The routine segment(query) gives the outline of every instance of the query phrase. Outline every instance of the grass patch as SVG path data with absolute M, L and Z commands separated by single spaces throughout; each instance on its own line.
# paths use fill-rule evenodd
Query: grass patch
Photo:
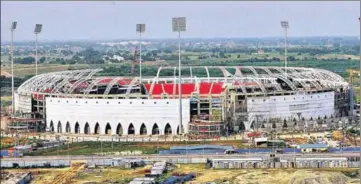
M 225 140 L 223 141 L 206 141 L 202 142 L 188 141 L 188 143 L 184 142 L 159 142 L 158 144 L 155 142 L 134 142 L 136 143 L 113 142 L 113 148 L 111 142 L 102 142 L 102 149 L 103 153 L 115 152 L 128 151 L 141 151 L 145 154 L 157 154 L 158 150 L 167 149 L 173 146 L 179 146 L 207 144 L 220 145 L 229 145 L 238 148 L 247 147 L 238 140 Z M 45 150 L 38 150 L 28 153 L 24 153 L 24 156 L 46 156 L 67 155 L 69 150 L 69 152 L 70 155 L 94 155 L 101 152 L 101 144 L 98 142 L 87 141 L 85 142 L 73 143 L 69 145 L 69 149 L 68 149 L 68 145 L 63 145 L 59 147 L 50 148 Z

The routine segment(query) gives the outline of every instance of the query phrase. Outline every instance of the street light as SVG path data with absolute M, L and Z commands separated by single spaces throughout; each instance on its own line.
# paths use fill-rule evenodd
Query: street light
M 11 29 L 11 49 L 10 47 L 11 51 L 11 70 L 12 74 L 11 72 L 12 77 L 11 82 L 12 80 L 11 86 L 12 84 L 12 116 L 14 115 L 15 109 L 15 105 L 14 101 L 15 103 L 14 96 L 14 52 L 13 35 L 15 30 L 17 26 L 17 22 L 15 21 L 13 22 L 12 23 L 10 31 Z
M 289 24 L 288 21 L 281 21 L 281 27 L 285 29 L 285 46 L 284 44 L 285 48 L 285 74 L 287 78 L 287 29 L 289 28 Z
M 142 61 L 141 57 L 142 53 L 141 49 L 142 33 L 146 32 L 145 31 L 145 24 L 136 24 L 136 32 L 139 33 L 139 57 L 140 73 L 140 78 L 139 80 L 141 84 L 142 82 Z
M 36 44 L 35 53 L 36 51 L 35 56 L 35 62 L 36 72 L 35 76 L 36 75 L 38 74 L 37 63 L 38 59 L 37 58 L 37 54 L 38 38 L 38 33 L 39 35 L 42 30 L 42 24 L 36 24 L 35 27 L 34 32 L 36 36 Z
M 178 46 L 179 72 L 178 88 L 179 92 L 179 123 L 180 133 L 181 135 L 183 130 L 182 125 L 182 99 L 181 78 L 181 59 L 180 40 L 180 32 L 185 32 L 186 30 L 186 18 L 184 17 L 173 17 L 172 20 L 172 28 L 173 32 L 178 32 Z

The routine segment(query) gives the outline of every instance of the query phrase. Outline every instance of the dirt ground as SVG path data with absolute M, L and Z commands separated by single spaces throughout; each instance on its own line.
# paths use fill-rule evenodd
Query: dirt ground
M 191 172 L 197 174 L 197 177 L 192 181 L 187 183 L 196 184 L 201 184 L 212 181 L 218 183 L 243 184 L 266 184 L 270 183 L 285 184 L 302 184 L 306 183 L 313 184 L 335 184 L 358 183 L 359 181 L 358 177 L 352 178 L 348 177 L 343 173 L 351 173 L 357 171 L 357 169 L 327 169 L 323 170 L 311 169 L 297 169 L 299 170 L 291 169 L 229 169 L 231 170 L 207 169 L 205 168 L 204 164 L 185 164 L 183 165 L 178 165 L 177 169 L 172 172 L 181 173 L 187 173 Z
M 351 178 L 349 177 L 359 169 L 297 169 L 299 170 L 291 169 L 231 169 L 227 170 L 215 169 L 206 169 L 204 164 L 179 164 L 176 169 L 171 172 L 174 173 L 194 173 L 198 176 L 193 181 L 187 183 L 189 184 L 203 184 L 207 182 L 238 184 L 272 184 L 270 183 L 285 184 L 354 184 L 359 183 L 358 175 Z M 151 166 L 146 166 L 134 170 L 130 169 L 110 168 L 82 169 L 69 179 L 71 180 L 66 183 L 79 184 L 86 184 L 92 182 L 99 184 L 108 184 L 116 182 L 119 183 L 127 183 L 136 177 L 144 177 L 145 171 L 146 170 L 151 168 Z M 12 172 L 31 172 L 35 173 L 32 184 L 44 184 L 53 183 L 54 180 L 60 176 L 65 175 L 69 170 L 69 168 L 61 168 L 59 169 L 37 169 L 15 170 L 6 170 Z

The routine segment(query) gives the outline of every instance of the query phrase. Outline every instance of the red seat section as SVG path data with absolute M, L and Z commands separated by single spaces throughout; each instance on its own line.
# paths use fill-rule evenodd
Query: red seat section
M 156 95 L 160 95 L 164 92 L 163 91 L 161 84 L 154 84 L 153 91 L 151 91 L 151 84 L 145 84 L 145 87 L 149 94 Z
M 122 86 L 123 85 L 129 85 L 131 83 L 132 79 L 121 79 L 117 81 L 118 85 Z
M 152 93 L 150 92 L 151 84 L 145 84 L 144 86 L 147 91 L 153 95 L 159 95 L 163 93 L 166 93 L 170 95 L 174 94 L 175 95 L 179 94 L 178 85 L 178 84 L 169 83 L 166 83 L 162 84 L 154 84 L 153 92 Z M 211 90 L 212 83 L 200 83 L 199 88 L 200 86 L 199 93 L 202 94 L 209 94 L 211 91 L 211 94 L 219 94 L 223 92 L 224 91 L 223 84 L 224 83 L 215 83 L 214 82 L 213 87 Z M 196 84 L 192 83 L 183 83 L 185 84 L 181 84 L 182 90 L 182 95 L 191 95 L 192 93 L 197 91 L 196 86 Z M 163 90 L 164 87 L 164 92 Z
M 106 78 L 101 80 L 96 84 L 99 85 L 106 85 L 110 83 L 113 79 L 111 78 Z
M 187 84 L 182 84 L 182 94 L 188 94 L 186 95 L 190 94 L 189 95 L 193 93 L 195 90 L 195 84 L 191 83 L 185 83 Z
M 219 82 L 220 83 L 213 83 L 213 86 L 211 90 L 211 94 L 221 94 L 223 92 L 224 88 L 223 87 L 223 83 Z
M 163 92 L 162 84 L 154 84 L 153 90 L 152 93 L 154 95 L 161 95 Z
M 89 86 L 88 82 L 84 82 L 86 81 L 83 82 L 79 84 L 78 83 L 77 89 L 78 89 L 81 88 L 79 89 L 86 88 Z
M 42 92 L 47 93 L 51 93 L 53 89 L 49 88 L 46 89 Z
M 148 93 L 149 94 L 150 94 L 150 90 L 151 84 L 144 84 L 144 87 Z
M 211 83 L 203 82 L 199 84 L 199 94 L 209 94 L 210 89 L 212 84 Z
M 164 89 L 165 93 L 169 94 L 169 95 L 173 94 L 173 90 L 174 84 L 172 83 L 166 83 L 168 84 L 163 84 Z

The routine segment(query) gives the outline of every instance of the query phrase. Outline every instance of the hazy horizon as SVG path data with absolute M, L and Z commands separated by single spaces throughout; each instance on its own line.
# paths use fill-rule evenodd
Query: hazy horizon
M 173 33 L 171 27 L 171 18 L 177 16 L 185 16 L 187 20 L 187 32 L 182 33 L 182 38 L 264 38 L 283 37 L 284 31 L 280 25 L 280 20 L 289 20 L 290 28 L 288 32 L 289 37 L 355 36 L 360 37 L 360 25 L 358 19 L 360 12 L 360 2 L 355 1 L 343 2 L 246 2 L 239 1 L 227 2 L 209 2 L 205 1 L 199 2 L 191 2 L 187 1 L 181 2 L 139 2 L 116 1 L 94 2 L 72 2 L 68 1 L 58 2 L 40 2 L 1 1 L 1 41 L 5 42 L 10 40 L 10 33 L 9 29 L 12 21 L 17 21 L 18 25 L 15 35 L 15 41 L 31 41 L 35 39 L 33 31 L 35 23 L 43 23 L 43 30 L 39 37 L 42 41 L 104 40 L 135 39 L 139 37 L 135 31 L 135 23 L 146 23 L 146 31 L 143 39 L 171 39 L 177 37 L 177 33 Z

